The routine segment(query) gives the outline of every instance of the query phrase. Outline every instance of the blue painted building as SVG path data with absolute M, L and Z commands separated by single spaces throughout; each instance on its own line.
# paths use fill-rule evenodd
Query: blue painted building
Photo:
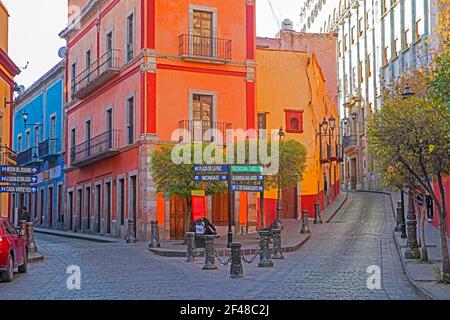
M 64 131 L 64 90 L 65 62 L 61 61 L 17 98 L 14 105 L 13 116 L 13 148 L 17 153 L 17 163 L 21 166 L 34 166 L 39 169 L 37 175 L 38 181 L 36 185 L 38 191 L 34 194 L 13 194 L 11 201 L 14 216 L 20 215 L 23 207 L 28 209 L 36 226 L 58 229 L 63 229 L 64 225 Z

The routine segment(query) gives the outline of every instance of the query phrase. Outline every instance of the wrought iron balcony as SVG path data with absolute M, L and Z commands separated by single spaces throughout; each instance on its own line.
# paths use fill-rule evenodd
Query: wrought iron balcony
M 72 84 L 72 98 L 82 99 L 115 77 L 120 73 L 120 51 L 114 49 L 107 52 L 101 57 L 76 76 Z
M 17 165 L 22 166 L 28 166 L 37 165 L 41 163 L 42 162 L 40 158 L 39 159 L 38 148 L 36 147 L 32 147 L 22 152 L 18 153 L 17 158 Z
M 0 165 L 13 165 L 17 164 L 17 155 L 13 150 L 6 146 L 0 146 Z
M 60 140 L 55 138 L 51 138 L 53 139 L 48 139 L 44 141 L 39 143 L 39 157 L 43 160 L 52 160 L 58 157 L 61 148 L 60 147 Z
M 179 50 L 180 56 L 186 60 L 192 59 L 193 60 L 207 60 L 213 63 L 225 63 L 231 59 L 232 53 L 232 40 L 199 36 L 184 34 L 179 36 Z
M 82 167 L 99 161 L 115 155 L 119 153 L 118 149 L 119 145 L 120 131 L 114 130 L 110 130 L 112 131 L 107 131 L 80 144 L 72 148 L 71 149 L 71 165 L 75 167 Z
M 343 145 L 344 149 L 346 149 L 350 147 L 354 147 L 357 146 L 358 141 L 358 137 L 355 135 L 352 135 L 348 136 L 344 136 L 343 139 Z
M 217 122 L 206 121 L 196 120 L 184 120 L 179 122 L 179 127 L 182 131 L 179 141 L 202 142 L 213 142 L 219 144 L 225 145 L 230 138 L 228 130 L 232 129 L 231 123 Z

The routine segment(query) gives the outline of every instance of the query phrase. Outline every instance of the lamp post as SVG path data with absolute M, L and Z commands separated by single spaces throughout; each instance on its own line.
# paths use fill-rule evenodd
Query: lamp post
M 420 253 L 418 248 L 417 231 L 417 224 L 416 215 L 414 207 L 414 190 L 410 188 L 408 194 L 409 199 L 408 208 L 408 214 L 406 220 L 403 213 L 403 221 L 407 220 L 406 221 L 407 233 L 407 244 L 405 252 L 405 259 L 414 259 L 420 257 Z M 410 86 L 406 85 L 405 89 L 402 95 L 404 100 L 408 99 L 415 95 Z
M 328 156 L 329 157 L 331 156 L 332 144 L 332 140 L 336 126 L 336 119 L 335 119 L 332 114 L 328 120 L 329 128 L 330 128 L 329 133 L 329 147 L 327 148 Z M 332 175 L 332 160 L 329 165 L 329 180 L 330 188 L 329 192 L 331 191 Z M 329 148 L 329 153 L 328 151 Z
M 281 193 L 281 167 L 282 163 L 281 158 L 281 150 L 280 152 L 280 160 L 278 176 L 277 181 L 277 219 L 275 225 L 275 229 L 280 229 L 282 228 L 281 219 L 282 210 Z M 278 135 L 279 136 L 279 140 L 280 142 L 285 138 L 285 134 L 283 129 L 284 128 L 280 127 Z

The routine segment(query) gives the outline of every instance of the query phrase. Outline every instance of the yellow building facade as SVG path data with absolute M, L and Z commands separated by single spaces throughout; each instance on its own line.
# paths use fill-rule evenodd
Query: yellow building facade
M 10 165 L 15 164 L 15 155 L 11 149 L 12 139 L 11 141 L 12 123 L 12 108 L 13 94 L 15 86 L 14 77 L 20 73 L 19 69 L 13 62 L 8 55 L 8 25 L 9 15 L 8 11 L 4 5 L 0 0 L 0 165 Z M 8 216 L 9 210 L 9 194 L 0 194 L 0 216 Z
M 310 215 L 314 215 L 314 205 L 319 202 L 322 209 L 331 203 L 339 193 L 339 166 L 341 159 L 339 141 L 339 130 L 337 126 L 339 117 L 337 105 L 327 91 L 327 84 L 322 70 L 314 53 L 284 50 L 277 50 L 258 47 L 257 52 L 257 106 L 258 128 L 277 129 L 282 127 L 286 134 L 286 139 L 294 139 L 303 144 L 307 150 L 307 166 L 302 180 L 297 187 L 290 190 L 284 190 L 282 196 L 282 219 L 299 219 L 302 210 L 308 210 Z M 273 221 L 276 214 L 277 191 L 273 190 L 265 193 L 265 213 L 267 223 Z

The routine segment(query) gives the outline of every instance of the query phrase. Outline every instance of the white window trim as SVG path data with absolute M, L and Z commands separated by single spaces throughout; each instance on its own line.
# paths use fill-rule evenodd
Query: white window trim
M 136 112 L 137 108 L 136 101 L 136 93 L 134 92 L 127 96 L 125 101 L 126 105 L 126 143 L 128 146 L 129 139 L 128 122 L 129 114 L 128 102 L 132 97 L 133 101 L 134 114 L 133 121 L 133 126 L 134 130 L 133 143 L 136 142 Z
M 132 61 L 136 56 L 135 48 L 136 44 L 136 15 L 134 7 L 133 10 L 129 12 L 126 16 L 125 23 L 125 30 L 126 34 L 125 39 L 125 59 L 126 63 L 128 63 Z M 128 24 L 128 20 L 130 16 L 133 16 L 133 37 L 132 41 L 133 47 L 133 55 L 132 59 L 128 59 L 128 51 L 129 35 Z

